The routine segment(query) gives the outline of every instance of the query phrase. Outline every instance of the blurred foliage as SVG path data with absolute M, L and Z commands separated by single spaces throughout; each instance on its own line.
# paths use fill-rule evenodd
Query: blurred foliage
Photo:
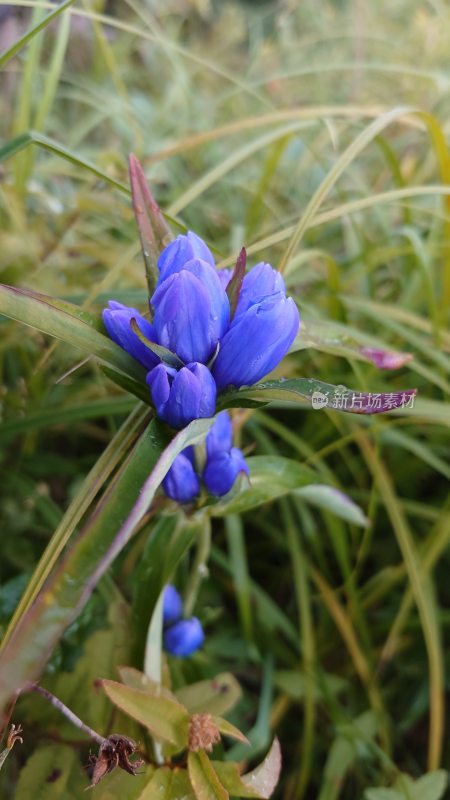
M 127 192 L 127 154 L 133 151 L 144 164 L 154 195 L 167 214 L 204 237 L 223 264 L 231 263 L 244 242 L 251 262 L 264 259 L 277 266 L 290 256 L 285 275 L 308 329 L 319 333 L 280 367 L 279 375 L 316 377 L 363 391 L 397 391 L 416 385 L 420 392 L 412 411 L 376 419 L 358 418 L 329 411 L 247 410 L 234 414 L 239 444 L 257 456 L 283 456 L 315 469 L 323 482 L 347 492 L 370 520 L 368 528 L 350 523 L 294 494 L 242 515 L 214 520 L 212 560 L 197 606 L 208 637 L 204 649 L 187 662 L 170 661 L 174 689 L 228 670 L 239 680 L 244 692 L 230 719 L 248 734 L 253 747 L 232 746 L 230 758 L 262 757 L 276 731 L 285 757 L 278 797 L 359 800 L 413 798 L 437 800 L 445 790 L 441 773 L 422 774 L 450 764 L 448 737 L 443 723 L 449 674 L 449 466 L 450 264 L 448 162 L 449 102 L 448 37 L 450 10 L 444 0 L 280 0 L 276 2 L 193 0 L 86 2 L 60 15 L 2 67 L 0 98 L 0 136 L 3 145 L 32 129 L 35 141 L 2 162 L 0 177 L 1 281 L 74 302 L 96 314 L 110 297 L 145 308 L 145 282 L 136 227 Z M 41 553 L 85 479 L 135 403 L 77 349 L 2 318 L 0 343 L 1 393 L 1 494 L 0 623 L 2 632 Z M 97 677 L 117 679 L 117 665 L 134 662 L 127 648 L 127 622 L 137 595 L 141 604 L 148 574 L 142 569 L 138 593 L 134 568 L 146 551 L 149 525 L 143 525 L 53 654 L 42 682 L 103 734 L 116 730 L 115 712 L 96 686 Z M 65 797 L 82 797 L 89 744 L 38 696 L 21 698 L 13 718 L 25 728 L 25 744 L 15 746 L 0 775 L 2 797 L 30 797 L 39 765 L 46 799 L 63 774 Z M 0 52 L 4 52 L 51 9 L 50 3 L 13 4 L 0 24 Z M 354 343 L 414 354 L 413 360 L 396 372 L 381 372 L 352 353 Z M 288 252 L 295 228 L 319 186 L 329 178 L 328 191 L 306 221 L 298 247 Z M 125 798 L 134 777 L 113 774 L 110 789 Z M 187 585 L 190 562 L 185 558 L 177 569 L 176 584 Z M 404 112 L 387 115 L 401 105 L 428 112 L 427 118 Z M 332 180 L 338 160 L 353 146 L 341 175 Z M 357 141 L 374 119 L 381 123 L 357 149 Z M 121 731 L 139 737 L 123 718 Z M 54 774 L 55 749 L 63 772 Z

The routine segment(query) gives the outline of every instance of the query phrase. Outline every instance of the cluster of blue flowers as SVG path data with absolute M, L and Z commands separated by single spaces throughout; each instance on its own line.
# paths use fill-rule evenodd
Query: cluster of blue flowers
M 164 633 L 163 637 L 165 650 L 171 654 L 178 657 L 185 657 L 190 655 L 202 646 L 204 639 L 204 633 L 200 622 L 196 616 L 189 619 L 183 619 L 183 605 L 181 597 L 173 585 L 167 585 L 164 590 L 163 599 L 163 619 Z
M 181 429 L 194 419 L 214 416 L 217 393 L 227 388 L 254 384 L 275 368 L 287 352 L 299 329 L 299 313 L 292 298 L 287 298 L 282 276 L 267 263 L 259 263 L 244 276 L 235 311 L 232 315 L 226 289 L 231 276 L 228 270 L 216 271 L 213 255 L 204 242 L 193 233 L 179 236 L 164 249 L 158 260 L 159 277 L 150 304 L 153 311 L 151 323 L 135 309 L 111 300 L 103 313 L 103 320 L 110 337 L 148 370 L 146 379 L 157 414 L 163 420 L 176 429 Z M 145 339 L 170 351 L 176 358 L 172 365 L 163 361 L 145 343 L 130 326 L 133 318 Z
M 188 447 L 176 458 L 163 482 L 163 488 L 168 496 L 179 503 L 187 503 L 192 501 L 199 495 L 201 486 L 199 472 L 207 490 L 211 495 L 222 496 L 228 493 L 234 484 L 237 477 L 240 473 L 249 474 L 249 470 L 242 451 L 238 448 L 232 446 L 232 424 L 228 412 L 224 411 L 217 415 L 217 419 L 206 438 L 206 460 L 203 468 L 196 465 L 194 448 Z

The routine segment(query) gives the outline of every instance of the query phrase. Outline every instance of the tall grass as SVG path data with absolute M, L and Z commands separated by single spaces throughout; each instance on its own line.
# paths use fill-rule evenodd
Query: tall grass
M 215 525 L 210 575 L 200 594 L 206 615 L 207 645 L 199 662 L 179 668 L 178 682 L 231 670 L 245 690 L 234 721 L 251 732 L 252 756 L 265 750 L 275 730 L 281 739 L 285 762 L 279 797 L 360 800 L 368 787 L 391 786 L 400 772 L 419 775 L 450 763 L 445 715 L 448 666 L 449 422 L 450 199 L 448 30 L 450 11 L 442 0 L 252 3 L 129 0 L 116 4 L 69 3 L 44 26 L 51 3 L 13 3 L 18 16 L 0 28 L 4 57 L 0 103 L 0 157 L 1 281 L 66 299 L 97 313 L 110 297 L 145 307 L 145 284 L 127 185 L 126 157 L 131 150 L 143 161 L 156 199 L 181 231 L 188 227 L 204 237 L 225 267 L 245 243 L 250 257 L 280 267 L 302 313 L 303 331 L 283 373 L 316 377 L 363 391 L 398 391 L 415 384 L 420 391 L 412 411 L 371 419 L 306 410 L 242 411 L 238 417 L 242 446 L 260 455 L 282 454 L 315 467 L 323 480 L 345 491 L 361 506 L 371 523 L 361 528 L 295 496 Z M 0 612 L 3 631 L 43 550 L 70 503 L 89 474 L 136 402 L 107 379 L 95 362 L 33 330 L 2 319 L 0 344 L 2 379 L 2 516 Z M 89 715 L 87 700 L 76 689 L 73 669 L 87 682 L 112 671 L 127 649 L 117 609 L 131 601 L 132 575 L 144 544 L 138 537 L 54 652 L 46 674 L 47 685 Z M 0 773 L 5 798 L 27 796 L 11 789 L 30 754 L 46 747 L 57 720 L 31 697 L 19 706 L 30 735 Z M 381 372 L 360 355 L 363 345 L 413 354 L 413 360 L 396 372 Z M 86 664 L 86 655 L 118 625 L 108 661 Z M 62 726 L 55 738 L 74 737 Z

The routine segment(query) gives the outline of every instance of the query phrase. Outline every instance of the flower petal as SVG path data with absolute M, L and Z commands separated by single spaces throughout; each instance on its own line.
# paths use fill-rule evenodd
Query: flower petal
M 280 272 L 274 269 L 269 263 L 260 262 L 255 266 L 245 275 L 241 289 L 235 315 L 235 317 L 245 312 L 250 306 L 260 303 L 264 298 L 279 292 L 285 293 L 285 286 L 283 278 Z
M 177 456 L 172 465 L 163 482 L 163 487 L 167 496 L 179 503 L 188 503 L 194 500 L 198 495 L 200 491 L 200 482 L 195 472 L 193 464 L 185 454 L 182 453 Z
M 217 339 L 211 338 L 210 331 L 211 302 L 207 289 L 198 278 L 185 269 L 170 276 L 158 287 L 151 300 L 155 310 L 154 319 L 154 326 L 159 343 L 178 355 L 185 363 L 196 361 L 207 362 L 217 344 Z
M 208 459 L 203 475 L 203 481 L 209 493 L 218 496 L 222 496 L 228 493 L 234 484 L 239 473 L 243 472 L 248 475 L 249 469 L 241 450 L 237 448 L 232 448 L 230 452 L 218 452 Z
M 173 585 L 166 585 L 163 594 L 163 622 L 164 626 L 172 624 L 182 618 L 183 611 L 183 605 L 181 596 Z
M 200 237 L 190 231 L 185 235 L 180 235 L 165 248 L 160 255 L 158 261 L 158 266 L 160 273 L 160 282 L 164 280 L 172 274 L 183 269 L 186 262 L 194 258 L 198 258 L 205 261 L 213 267 L 215 266 L 214 257 L 207 246 Z
M 135 308 L 126 306 L 116 301 L 109 301 L 108 306 L 102 313 L 103 322 L 111 339 L 148 369 L 153 368 L 160 360 L 139 338 L 132 329 L 130 324 L 132 319 L 135 319 L 142 333 L 151 341 L 156 341 L 156 332 L 152 324 L 141 315 Z
M 211 457 L 216 453 L 223 451 L 229 451 L 232 446 L 232 425 L 229 413 L 227 411 L 223 411 L 218 414 L 215 422 L 209 433 L 207 434 L 206 441 L 207 456 Z

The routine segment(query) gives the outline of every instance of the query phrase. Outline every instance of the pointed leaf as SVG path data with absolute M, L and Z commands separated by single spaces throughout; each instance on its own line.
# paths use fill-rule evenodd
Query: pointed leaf
M 294 494 L 309 503 L 322 509 L 329 511 L 347 522 L 365 527 L 369 524 L 369 520 L 364 514 L 361 508 L 355 503 L 346 494 L 335 488 L 330 486 L 318 484 L 312 484 L 297 490 Z
M 238 728 L 228 721 L 220 716 L 212 715 L 213 720 L 221 734 L 235 739 L 245 744 L 251 744 L 247 738 Z
M 129 168 L 133 207 L 139 232 L 144 260 L 149 293 L 150 297 L 154 291 L 158 277 L 157 261 L 160 253 L 165 246 L 169 244 L 173 237 L 169 228 L 150 190 L 141 165 L 137 158 L 132 153 L 129 157 Z
M 188 710 L 190 714 L 199 713 L 224 714 L 232 708 L 240 698 L 242 693 L 238 683 L 232 674 L 228 673 L 223 673 L 210 680 L 205 680 L 183 687 L 176 692 L 176 696 L 179 702 L 183 704 Z
M 102 687 L 111 701 L 124 712 L 149 729 L 154 736 L 170 743 L 181 749 L 187 746 L 189 716 L 185 708 L 174 700 L 170 699 L 163 695 L 158 696 L 151 694 L 147 691 L 136 689 L 114 681 L 102 680 Z
M 261 796 L 256 790 L 244 783 L 237 763 L 233 762 L 227 762 L 213 761 L 212 764 L 221 782 L 229 793 L 231 797 L 240 798 L 261 798 Z
M 269 751 L 265 759 L 259 766 L 249 773 L 242 776 L 242 781 L 250 788 L 258 793 L 261 798 L 270 798 L 278 783 L 281 771 L 282 761 L 280 744 L 277 738 L 275 738 Z
M 172 367 L 179 369 L 184 366 L 184 362 L 174 353 L 167 348 L 151 341 L 143 334 L 138 325 L 136 319 L 132 318 L 130 321 L 130 325 L 133 331 L 144 345 L 156 355 L 165 363 Z
M 151 780 L 142 792 L 136 798 L 136 800 L 181 800 L 194 800 L 195 797 L 192 791 L 188 775 L 186 770 L 177 768 L 163 767 L 155 771 Z M 114 796 L 119 798 L 119 794 Z
M 188 771 L 192 787 L 196 796 L 197 800 L 228 800 L 229 794 L 220 781 L 216 772 L 206 754 L 202 749 L 196 752 L 189 752 L 188 759 Z
M 241 513 L 284 495 L 292 491 L 308 485 L 317 483 L 318 475 L 314 470 L 291 459 L 277 456 L 257 456 L 246 459 L 250 472 L 249 479 L 239 493 L 228 498 L 224 498 L 209 509 L 212 516 L 219 517 L 232 513 Z
M 230 317 L 233 319 L 239 299 L 239 297 L 246 269 L 247 256 L 245 247 L 243 247 L 240 252 L 231 278 L 227 286 L 226 291 L 230 305 Z

